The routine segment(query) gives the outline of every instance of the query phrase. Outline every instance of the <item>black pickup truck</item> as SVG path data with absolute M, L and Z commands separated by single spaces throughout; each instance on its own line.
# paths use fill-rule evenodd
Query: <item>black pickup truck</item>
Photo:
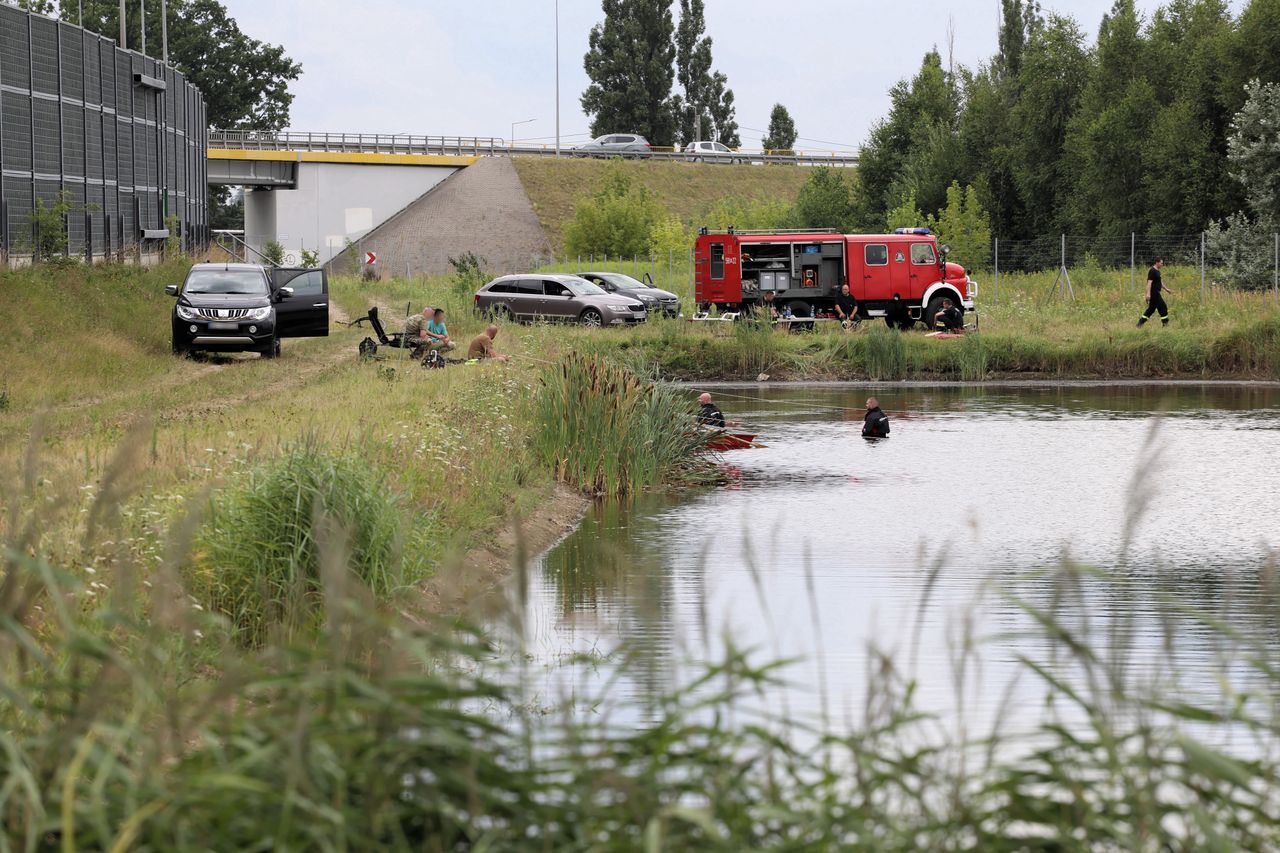
M 166 286 L 166 292 L 177 297 L 172 314 L 172 350 L 175 355 L 184 356 L 197 351 L 231 352 L 254 351 L 269 359 L 280 355 L 280 338 L 327 336 L 329 328 L 329 300 L 327 272 L 321 269 L 269 268 L 250 264 L 206 263 L 193 265 L 183 284 Z

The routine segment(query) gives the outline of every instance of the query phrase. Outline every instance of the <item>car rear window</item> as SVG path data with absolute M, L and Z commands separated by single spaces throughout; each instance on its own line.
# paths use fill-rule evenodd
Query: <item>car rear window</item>
M 509 293 L 513 291 L 512 283 L 508 281 L 502 282 L 495 282 L 487 290 L 488 293 Z
M 515 284 L 515 292 L 525 295 L 543 295 L 543 288 L 540 280 L 524 279 L 520 279 Z

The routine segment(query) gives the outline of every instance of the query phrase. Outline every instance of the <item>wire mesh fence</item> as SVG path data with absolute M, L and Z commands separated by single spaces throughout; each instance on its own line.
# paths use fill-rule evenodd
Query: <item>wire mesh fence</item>
M 1011 276 L 1055 272 L 1055 292 L 1070 297 L 1077 282 L 1096 283 L 1100 278 L 1135 293 L 1144 289 L 1148 270 L 1157 258 L 1180 270 L 1184 283 L 1189 274 L 1202 297 L 1209 289 L 1226 288 L 1257 291 L 1270 290 L 1280 302 L 1280 234 L 1252 234 L 1243 250 L 1238 239 L 1226 239 L 1209 232 L 1175 235 L 1142 235 L 1136 233 L 1121 237 L 1091 237 L 1063 234 L 1023 240 L 993 239 L 991 259 L 971 272 L 984 277 L 990 285 L 990 299 L 999 304 L 1001 277 L 1007 285 Z
M 186 250 L 207 244 L 206 108 L 202 94 L 179 73 L 158 60 L 118 48 L 115 42 L 71 24 L 0 4 L 0 262 L 18 262 L 49 253 L 80 255 L 90 260 L 111 255 L 139 255 L 162 251 L 167 226 L 175 221 Z

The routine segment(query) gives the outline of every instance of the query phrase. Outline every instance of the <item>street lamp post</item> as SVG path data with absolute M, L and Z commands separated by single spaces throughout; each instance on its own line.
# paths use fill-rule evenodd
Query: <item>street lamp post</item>
M 555 121 L 556 127 L 555 151 L 556 157 L 560 156 L 561 151 L 560 128 L 559 76 L 559 38 L 558 15 L 558 0 L 555 0 Z
M 509 138 L 509 147 L 514 148 L 515 138 L 515 127 L 517 126 L 536 121 L 536 119 L 532 118 L 527 120 L 517 121 L 511 123 L 511 135 Z

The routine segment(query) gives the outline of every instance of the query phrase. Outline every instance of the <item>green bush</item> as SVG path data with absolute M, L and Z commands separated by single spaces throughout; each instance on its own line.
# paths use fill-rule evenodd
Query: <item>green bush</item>
M 279 267 L 283 266 L 285 261 L 285 250 L 282 244 L 276 240 L 272 239 L 265 243 L 262 254 L 266 263 L 272 266 Z
M 620 256 L 647 255 L 651 249 L 653 233 L 661 218 L 662 211 L 645 186 L 632 180 L 626 173 L 614 167 L 608 174 L 602 187 L 595 195 L 578 201 L 574 217 L 565 228 L 566 255 L 605 255 Z
M 314 622 L 320 613 L 321 547 L 326 536 L 348 537 L 350 553 L 349 569 L 377 595 L 385 595 L 403 585 L 402 521 L 397 500 L 380 478 L 356 458 L 332 456 L 308 445 L 298 445 L 212 499 L 209 519 L 203 528 L 192 577 L 193 590 L 206 605 L 230 619 L 236 639 L 248 646 L 260 645 L 276 627 L 290 635 Z
M 452 292 L 459 296 L 472 294 L 482 286 L 489 281 L 490 276 L 485 267 L 486 263 L 484 258 L 477 256 L 474 252 L 468 251 L 457 257 L 449 257 L 448 262 L 453 271 L 450 279 Z

